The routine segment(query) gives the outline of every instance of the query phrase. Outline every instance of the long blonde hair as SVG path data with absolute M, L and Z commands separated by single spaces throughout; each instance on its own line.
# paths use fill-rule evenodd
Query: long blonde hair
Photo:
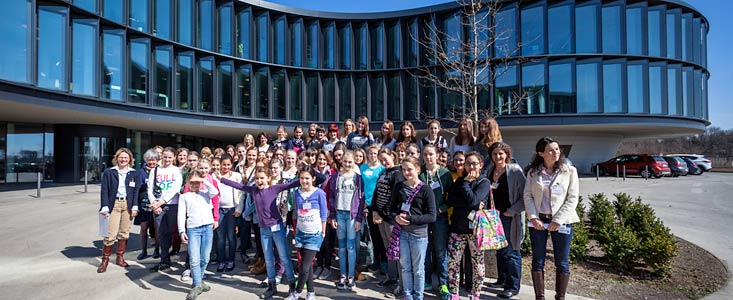
M 479 130 L 479 135 L 478 139 L 482 146 L 488 149 L 494 143 L 502 141 L 502 136 L 497 121 L 492 117 L 486 117 L 479 122 L 479 128 L 483 125 L 488 127 L 488 131 L 487 134 L 484 134 Z

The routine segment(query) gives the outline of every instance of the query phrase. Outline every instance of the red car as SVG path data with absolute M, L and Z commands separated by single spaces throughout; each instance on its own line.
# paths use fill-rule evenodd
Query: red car
M 624 154 L 626 155 L 621 155 L 604 162 L 599 163 L 593 166 L 590 173 L 596 174 L 596 165 L 599 167 L 599 175 L 616 175 L 617 165 L 618 167 L 619 176 L 623 174 L 623 167 L 626 166 L 626 175 L 639 175 L 644 178 L 648 178 L 652 176 L 656 178 L 671 175 L 671 170 L 666 160 L 659 156 L 655 156 L 644 154 Z

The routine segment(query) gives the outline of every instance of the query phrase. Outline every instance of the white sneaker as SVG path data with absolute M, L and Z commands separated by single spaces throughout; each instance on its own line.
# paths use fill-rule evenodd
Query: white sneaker
M 291 293 L 287 299 L 288 300 L 299 300 L 300 296 L 300 293 L 294 292 L 292 293 Z
M 308 292 L 306 295 L 306 296 L 305 300 L 316 300 L 315 296 L 315 292 Z
M 187 270 L 184 270 L 181 276 L 181 281 L 187 281 L 191 280 L 191 270 L 189 269 L 185 269 Z

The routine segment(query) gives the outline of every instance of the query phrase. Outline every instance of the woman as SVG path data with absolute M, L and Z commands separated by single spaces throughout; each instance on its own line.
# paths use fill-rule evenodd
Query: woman
M 339 139 L 343 142 L 346 143 L 348 139 L 348 137 L 352 132 L 356 131 L 356 127 L 352 119 L 348 118 L 343 121 L 341 135 Z
M 295 153 L 299 155 L 302 152 L 306 150 L 305 146 L 305 142 L 303 139 L 303 132 L 304 134 L 302 127 L 299 125 L 295 125 L 294 129 L 293 130 L 293 136 L 288 142 L 287 149 L 295 151 Z
M 276 139 L 272 142 L 273 148 L 278 149 L 285 149 L 287 148 L 289 143 L 288 134 L 284 126 L 283 125 L 279 125 L 276 130 Z
M 459 123 L 458 131 L 457 135 L 450 139 L 448 150 L 453 154 L 457 151 L 463 151 L 465 154 L 472 150 L 475 143 L 475 138 L 473 134 L 473 121 L 468 118 L 463 118 Z
M 544 267 L 548 234 L 551 236 L 552 240 L 556 273 L 556 299 L 564 299 L 570 275 L 569 262 L 569 254 L 573 233 L 573 224 L 580 221 L 576 211 L 579 194 L 579 182 L 576 168 L 569 164 L 560 150 L 558 142 L 549 137 L 543 137 L 536 143 L 535 154 L 527 172 L 527 183 L 524 188 L 523 197 L 530 229 L 530 239 L 532 243 L 532 276 L 536 299 L 544 299 Z
M 492 285 L 504 290 L 497 295 L 502 298 L 511 298 L 519 294 L 521 275 L 522 257 L 520 251 L 521 243 L 524 238 L 525 223 L 523 193 L 526 179 L 519 165 L 511 163 L 512 155 L 512 149 L 508 144 L 501 142 L 496 142 L 488 148 L 494 166 L 489 171 L 488 176 L 491 182 L 492 192 L 495 208 L 501 213 L 500 217 L 509 245 L 497 251 L 498 281 Z
M 124 255 L 129 234 L 132 219 L 137 216 L 138 210 L 138 194 L 142 184 L 135 175 L 135 170 L 130 166 L 134 163 L 133 154 L 128 148 L 121 148 L 116 151 L 112 161 L 113 167 L 106 169 L 103 174 L 101 186 L 101 207 L 99 213 L 108 219 L 108 234 L 104 237 L 103 242 L 104 247 L 101 263 L 97 270 L 98 274 L 106 271 L 112 251 L 112 247 L 117 240 L 116 264 L 122 267 L 127 267 L 128 265 L 124 259 Z
M 363 223 L 365 203 L 363 188 L 363 180 L 355 171 L 353 152 L 348 151 L 343 154 L 341 167 L 338 172 L 332 175 L 329 181 L 329 191 L 328 195 L 329 199 L 330 223 L 333 229 L 337 230 L 337 238 L 339 247 L 338 251 L 341 275 L 336 287 L 340 290 L 353 289 L 355 285 L 354 273 L 355 275 L 357 237 Z
M 423 149 L 423 158 L 425 165 L 420 174 L 420 180 L 425 183 L 433 192 L 437 211 L 436 222 L 429 226 L 428 250 L 426 255 L 425 266 L 426 289 L 431 289 L 432 285 L 433 261 L 438 267 L 438 276 L 441 294 L 445 299 L 449 293 L 447 285 L 448 267 L 447 247 L 448 243 L 448 208 L 445 201 L 448 191 L 452 190 L 453 180 L 449 170 L 438 164 L 437 146 L 428 143 Z
M 187 148 L 181 147 L 176 150 L 175 155 L 176 161 L 175 166 L 179 167 L 179 168 L 183 173 L 186 168 L 188 163 L 188 157 L 189 151 Z
M 257 137 L 258 144 L 257 148 L 259 153 L 260 152 L 266 152 L 270 150 L 272 146 L 270 143 L 270 138 L 265 132 L 261 132 Z
M 459 177 L 454 184 L 445 204 L 453 209 L 450 219 L 450 236 L 448 249 L 449 253 L 448 272 L 448 289 L 453 300 L 459 299 L 459 274 L 460 270 L 459 266 L 467 245 L 470 250 L 470 256 L 472 261 L 473 275 L 472 287 L 468 300 L 479 300 L 482 287 L 485 268 L 484 263 L 484 253 L 477 248 L 477 240 L 473 233 L 470 217 L 474 212 L 489 206 L 487 201 L 490 195 L 491 183 L 481 172 L 483 165 L 483 158 L 476 152 L 469 152 L 465 158 L 465 176 Z
M 374 143 L 374 139 L 372 135 L 369 131 L 369 122 L 366 116 L 361 116 L 357 120 L 356 129 L 357 130 L 349 134 L 346 144 L 348 149 L 352 150 L 358 148 L 365 148 L 371 144 Z
M 151 237 L 155 239 L 155 249 L 153 254 L 153 258 L 159 258 L 159 249 L 154 216 L 150 207 L 150 201 L 147 194 L 148 179 L 150 171 L 157 166 L 159 159 L 159 155 L 155 149 L 149 149 L 144 153 L 143 157 L 145 164 L 142 168 L 136 171 L 137 182 L 141 182 L 138 199 L 139 207 L 139 212 L 134 221 L 134 225 L 140 225 L 140 230 L 141 252 L 136 259 L 141 260 L 147 258 L 148 233 L 149 231 Z
M 396 155 L 394 152 L 386 148 L 379 149 L 378 158 L 381 164 L 385 169 L 379 177 L 376 185 L 371 208 L 372 210 L 371 215 L 373 219 L 373 223 L 377 225 L 382 241 L 382 245 L 386 246 L 389 245 L 392 228 L 390 221 L 389 209 L 391 204 L 393 188 L 397 183 L 404 181 L 403 175 L 399 166 L 395 165 Z M 399 268 L 397 261 L 388 261 L 387 266 L 387 277 L 376 285 L 379 287 L 390 287 L 397 283 Z M 386 250 L 384 255 L 386 256 Z
M 394 126 L 393 122 L 389 120 L 385 120 L 382 124 L 380 132 L 379 144 L 383 147 L 392 150 L 394 150 L 395 145 L 397 140 L 393 137 L 394 130 Z
M 440 150 L 448 148 L 448 144 L 444 137 L 438 135 L 442 129 L 441 130 L 441 125 L 439 121 L 435 119 L 427 121 L 428 131 L 428 135 L 419 141 L 419 145 L 421 149 L 428 145 L 434 145 Z
M 188 252 L 190 266 L 193 279 L 193 287 L 186 297 L 187 300 L 195 300 L 201 293 L 210 291 L 211 287 L 203 283 L 203 276 L 209 259 L 209 255 L 211 251 L 213 235 L 213 230 L 218 227 L 218 214 L 212 214 L 212 210 L 217 210 L 218 208 L 212 198 L 219 194 L 219 192 L 208 180 L 195 174 L 189 178 L 187 185 L 189 191 L 183 194 L 179 197 L 179 201 L 177 217 L 179 232 L 182 242 L 188 244 Z M 205 187 L 206 191 L 200 189 L 202 185 Z
M 486 117 L 479 122 L 479 133 L 477 141 L 474 145 L 473 150 L 478 152 L 488 160 L 490 155 L 488 148 L 496 142 L 502 142 L 502 136 L 497 121 L 492 117 Z
M 220 262 L 216 272 L 232 271 L 234 268 L 234 258 L 236 250 L 236 244 L 235 231 L 236 219 L 234 215 L 236 208 L 243 199 L 243 195 L 240 191 L 225 185 L 219 185 L 220 192 L 219 197 L 219 214 L 220 218 L 219 227 L 217 231 L 218 238 L 216 246 Z M 222 178 L 237 182 L 242 182 L 242 175 L 232 171 L 233 163 L 233 159 L 227 155 L 221 159 L 221 171 L 215 174 L 215 178 L 220 182 Z
M 416 134 L 416 132 L 412 123 L 408 121 L 407 121 L 402 124 L 397 140 L 397 143 L 404 143 L 408 145 L 413 143 L 417 143 Z
M 373 246 L 374 262 L 369 268 L 374 271 L 378 270 L 382 262 L 387 263 L 385 248 L 379 236 L 379 230 L 377 225 L 373 223 L 373 212 L 372 205 L 376 187 L 379 177 L 385 169 L 380 163 L 378 157 L 380 146 L 376 144 L 374 144 L 367 147 L 367 163 L 362 164 L 360 167 L 360 174 L 364 183 L 365 204 L 368 211 L 367 220 L 369 232 L 365 234 L 371 234 Z
M 255 140 L 253 135 L 251 134 L 246 134 L 243 139 L 242 145 L 243 144 L 245 148 L 245 149 L 249 149 L 251 147 L 255 147 Z
M 400 226 L 400 241 L 399 245 L 400 253 L 401 276 L 405 300 L 422 300 L 425 281 L 425 257 L 428 244 L 428 225 L 434 223 L 436 218 L 436 209 L 434 195 L 430 187 L 419 180 L 420 168 L 419 160 L 413 157 L 408 157 L 402 163 L 401 168 L 405 180 L 396 184 L 393 189 L 390 213 L 390 218 L 395 224 Z
M 339 137 L 339 133 L 338 126 L 335 124 L 331 124 L 328 129 L 327 138 L 327 140 L 323 143 L 322 148 L 323 149 L 329 151 L 333 151 L 334 147 L 338 144 L 342 144 L 345 143 L 341 141 Z
M 178 202 L 178 198 L 183 182 L 182 174 L 179 168 L 173 165 L 174 155 L 173 149 L 167 147 L 163 152 L 160 165 L 151 171 L 148 178 L 148 182 L 151 186 L 147 191 L 149 200 L 151 199 L 151 208 L 154 214 L 158 215 L 159 222 L 158 233 L 161 251 L 160 256 L 161 260 L 159 264 L 151 269 L 151 271 L 161 271 L 170 268 L 170 248 L 173 241 L 173 236 L 178 234 L 174 230 L 177 222 Z
M 311 166 L 306 166 L 300 170 L 299 178 L 301 186 L 294 194 L 294 202 L 297 220 L 296 225 L 295 242 L 295 246 L 300 253 L 302 259 L 300 261 L 298 283 L 294 292 L 290 294 L 289 300 L 298 300 L 302 293 L 304 287 L 307 283 L 307 289 L 306 300 L 315 300 L 314 283 L 314 274 L 312 271 L 312 263 L 316 255 L 319 251 L 325 235 L 326 229 L 326 222 L 329 214 L 327 201 L 325 192 L 315 186 L 316 176 L 315 170 Z
M 210 160 L 213 156 L 213 154 L 210 148 L 208 147 L 202 147 L 200 151 L 200 158 L 205 158 Z

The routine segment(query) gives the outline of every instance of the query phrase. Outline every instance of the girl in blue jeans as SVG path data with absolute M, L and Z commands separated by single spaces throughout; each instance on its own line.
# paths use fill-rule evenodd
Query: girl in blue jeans
M 390 211 L 390 219 L 394 222 L 395 226 L 399 225 L 401 230 L 399 239 L 401 275 L 405 300 L 422 300 L 425 281 L 425 257 L 428 244 L 428 224 L 434 223 L 437 215 L 434 195 L 432 189 L 419 180 L 420 164 L 416 157 L 409 156 L 402 160 L 401 168 L 405 180 L 396 184 L 393 190 Z
M 347 151 L 342 155 L 341 166 L 339 172 L 332 175 L 329 181 L 329 199 L 330 221 L 331 225 L 337 232 L 337 237 L 339 248 L 338 252 L 341 275 L 336 287 L 341 290 L 352 289 L 355 285 L 354 275 L 356 260 L 356 240 L 362 224 L 364 216 L 365 202 L 363 188 L 363 181 L 360 175 L 355 172 L 355 164 L 354 153 L 351 151 Z

